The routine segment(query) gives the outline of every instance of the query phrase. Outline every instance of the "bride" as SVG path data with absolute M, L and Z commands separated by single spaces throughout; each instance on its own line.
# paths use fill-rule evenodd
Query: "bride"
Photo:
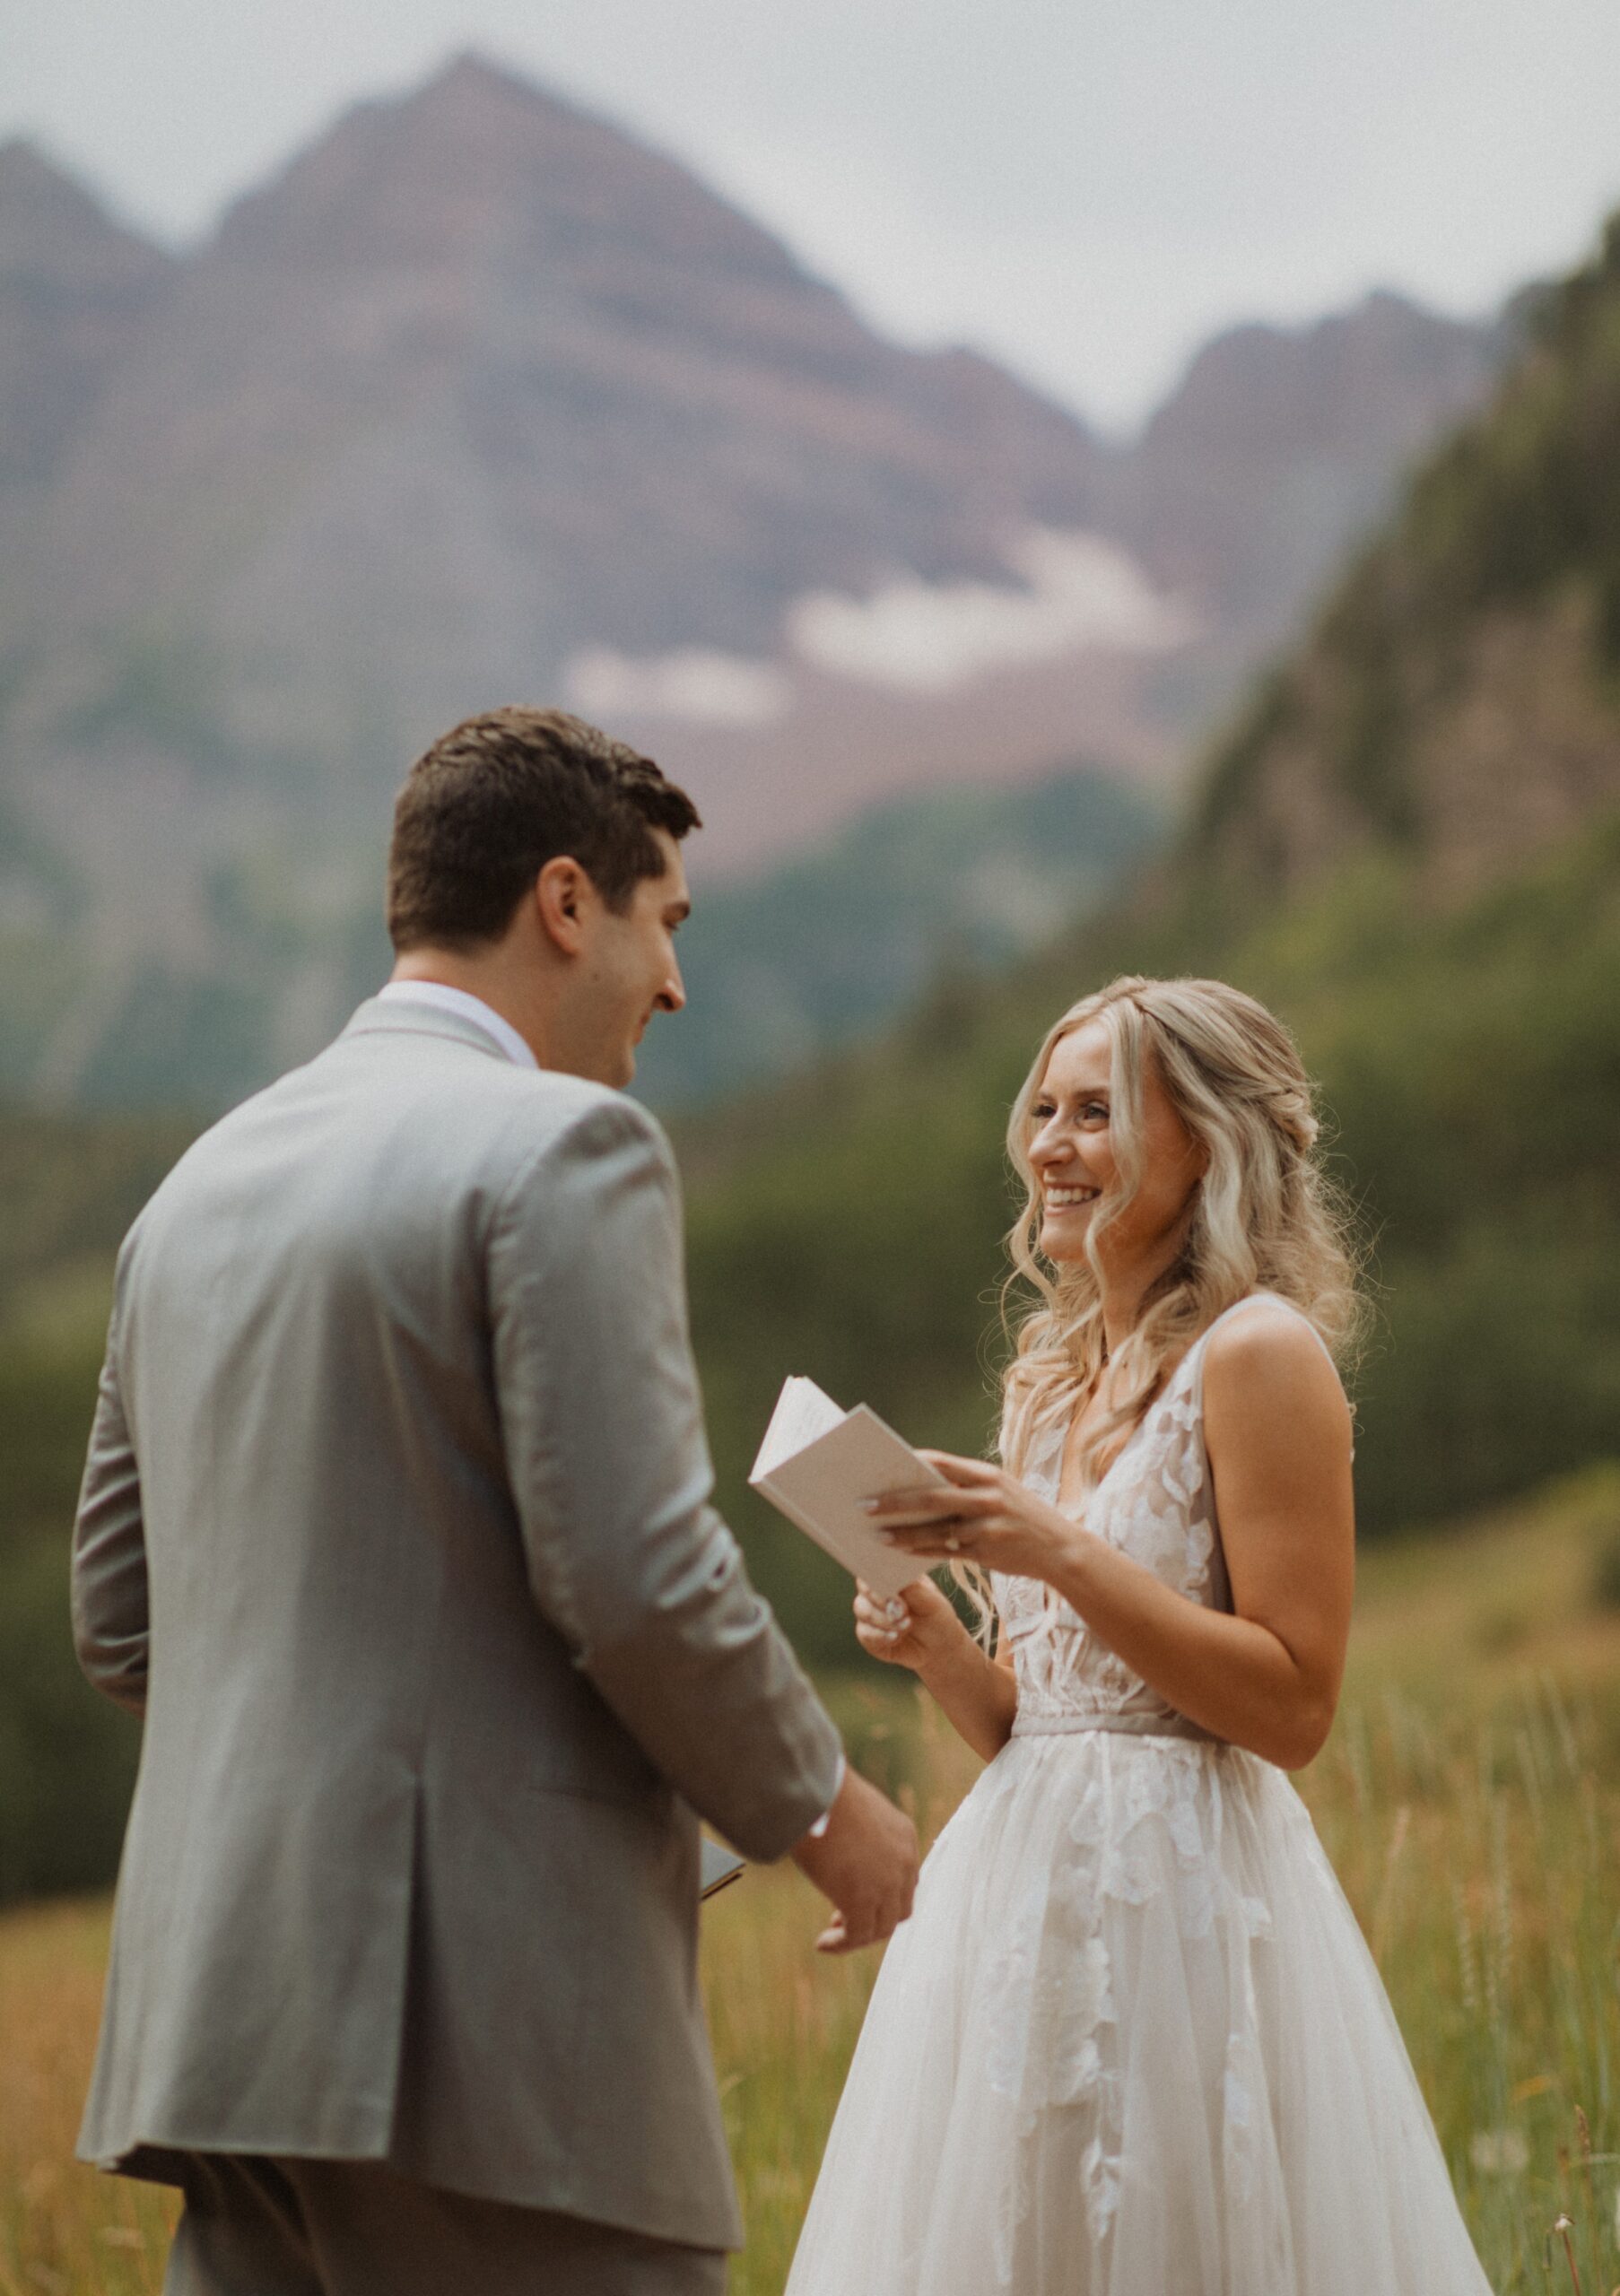
M 1338 1218 L 1317 1158 L 1310 1087 L 1286 1031 L 1253 1000 L 1215 981 L 1126 978 L 1071 1008 L 1050 1032 L 1013 1113 L 1008 1145 L 1029 1191 L 1011 1253 L 1039 1296 L 1006 1378 L 1000 1465 L 928 1453 L 952 1484 L 872 1502 L 884 1535 L 925 1563 L 948 1560 L 981 1609 L 979 1639 L 926 1577 L 886 1606 L 858 1591 L 855 1631 L 870 1654 L 912 1669 L 988 1766 L 940 1837 L 880 1972 L 787 2287 L 797 2296 L 1490 2296 L 1380 1979 L 1301 1801 L 1285 1777 L 1320 1750 L 1334 1716 L 1349 1626 L 1353 1577 L 1352 1425 L 1333 1360 L 1354 1342 L 1362 1312 Z

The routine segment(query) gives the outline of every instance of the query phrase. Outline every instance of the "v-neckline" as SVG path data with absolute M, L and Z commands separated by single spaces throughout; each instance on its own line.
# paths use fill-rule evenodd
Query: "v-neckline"
M 1158 1394 L 1147 1406 L 1102 1475 L 1080 1500 L 1065 1502 L 1062 1493 L 1063 1476 L 1072 1419 L 1064 1423 L 1057 1446 L 1057 1472 L 1053 1481 L 1052 1502 L 1063 1515 L 1074 1520 L 1081 1505 L 1093 1502 L 1148 1429 L 1160 1409 L 1168 1402 L 1185 1368 L 1215 1326 L 1213 1322 L 1189 1344 Z

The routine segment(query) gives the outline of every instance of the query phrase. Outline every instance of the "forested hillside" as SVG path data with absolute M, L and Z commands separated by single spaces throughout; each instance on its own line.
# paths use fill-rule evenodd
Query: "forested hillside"
M 112 1257 L 129 1222 L 188 1140 L 191 1126 L 176 1121 L 9 1115 L 0 1120 L 0 1898 L 91 1885 L 107 1879 L 116 1860 L 139 1734 L 127 1720 L 84 1689 L 73 1661 L 67 1622 L 67 1534 L 88 1433 L 109 1294 Z
M 1358 849 L 1374 848 L 1409 860 L 1430 892 L 1482 883 L 1620 797 L 1620 217 L 1614 219 L 1594 261 L 1521 314 L 1529 345 L 1485 414 L 1465 425 L 1416 477 L 1399 517 L 1366 551 L 1330 596 L 1309 639 L 1262 686 L 1206 773 L 1184 859 L 1183 878 L 1231 893 L 1241 906 L 1315 884 Z

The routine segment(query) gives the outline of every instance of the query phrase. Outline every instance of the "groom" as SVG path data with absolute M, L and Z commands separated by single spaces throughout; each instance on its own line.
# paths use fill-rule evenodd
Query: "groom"
M 227 1116 L 180 1160 L 126 1239 L 74 1546 L 74 1609 L 81 1662 L 98 1686 L 146 1719 L 143 1757 L 122 1864 L 101 2040 L 80 2151 L 102 2166 L 180 2184 L 187 2198 L 165 2284 L 173 2296 L 713 2295 L 740 2233 L 694 1970 L 700 1815 L 755 1860 L 791 1854 L 835 1909 L 820 1944 L 839 1951 L 882 1938 L 909 1912 L 917 1852 L 910 1822 L 843 1764 L 838 1738 L 709 1503 L 711 1479 L 686 1330 L 676 1176 L 659 1126 L 623 1092 L 646 1021 L 684 1001 L 671 938 L 689 907 L 679 844 L 698 815 L 652 763 L 562 713 L 503 709 L 458 726 L 417 762 L 397 802 L 388 883 L 395 977 L 324 1053 Z

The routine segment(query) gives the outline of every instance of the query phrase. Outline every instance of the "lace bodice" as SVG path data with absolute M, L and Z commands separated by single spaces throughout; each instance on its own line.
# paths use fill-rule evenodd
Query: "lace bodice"
M 1084 1525 L 1187 1597 L 1212 1608 L 1231 1610 L 1232 1601 L 1203 1433 L 1203 1368 L 1206 1348 L 1223 1315 L 1198 1336 L 1084 1504 Z M 1128 1726 L 1148 1729 L 1157 1721 L 1182 1735 L 1192 1727 L 1090 1631 L 1070 1605 L 1038 1581 L 996 1573 L 993 1584 L 1004 1630 L 1011 1639 L 1019 1692 L 1018 1727 L 1073 1726 L 1090 1717 L 1128 1718 Z M 1038 1433 L 1023 1479 L 1041 1496 L 1057 1503 L 1067 1422 L 1058 1419 Z M 1256 1292 L 1226 1311 L 1226 1317 L 1275 1294 Z

